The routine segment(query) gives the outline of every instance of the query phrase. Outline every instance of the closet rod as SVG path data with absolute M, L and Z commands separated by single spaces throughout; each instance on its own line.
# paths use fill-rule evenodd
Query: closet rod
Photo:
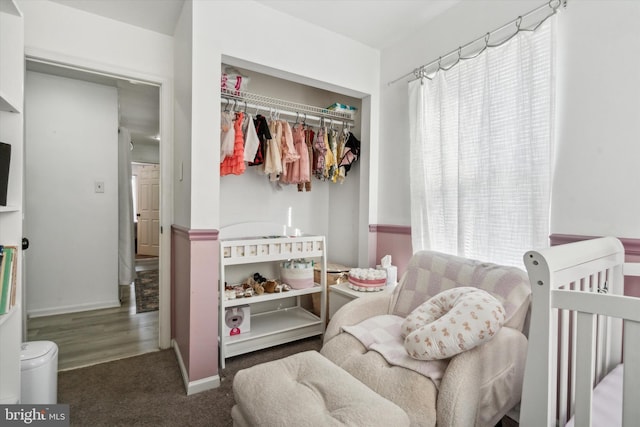
M 246 92 L 230 92 L 222 89 L 221 95 L 222 99 L 229 101 L 236 101 L 235 109 L 241 110 L 247 107 L 247 108 L 270 111 L 274 109 L 279 114 L 298 117 L 301 120 L 311 120 L 316 121 L 327 120 L 333 123 L 348 123 L 353 124 L 354 120 L 352 114 L 330 110 L 315 106 L 307 105 L 265 96 Z

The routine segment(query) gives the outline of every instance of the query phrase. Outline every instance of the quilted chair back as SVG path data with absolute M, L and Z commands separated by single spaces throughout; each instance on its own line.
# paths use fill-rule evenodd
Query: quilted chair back
M 504 266 L 432 251 L 421 251 L 414 254 L 391 300 L 389 313 L 405 317 L 421 304 L 440 292 L 456 287 L 465 286 L 472 286 L 489 292 L 501 302 L 505 308 L 506 318 L 505 325 L 522 331 L 529 306 L 531 290 L 526 272 L 516 267 Z

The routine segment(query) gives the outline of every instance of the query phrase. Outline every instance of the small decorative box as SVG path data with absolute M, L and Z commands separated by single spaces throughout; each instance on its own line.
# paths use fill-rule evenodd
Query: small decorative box
M 372 291 L 380 291 L 385 289 L 387 279 L 385 270 L 355 268 L 350 270 L 348 279 L 349 283 L 349 288 L 359 291 L 369 292 Z

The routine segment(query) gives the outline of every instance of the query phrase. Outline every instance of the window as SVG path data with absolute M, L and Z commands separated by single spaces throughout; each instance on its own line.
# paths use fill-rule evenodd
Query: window
M 520 32 L 504 45 L 486 50 L 473 59 L 462 61 L 448 71 L 439 70 L 432 78 L 413 81 L 409 87 L 411 138 L 411 204 L 412 238 L 414 251 L 429 249 L 502 264 L 522 266 L 522 255 L 529 249 L 548 246 L 553 124 L 553 19 L 549 19 L 534 32 Z

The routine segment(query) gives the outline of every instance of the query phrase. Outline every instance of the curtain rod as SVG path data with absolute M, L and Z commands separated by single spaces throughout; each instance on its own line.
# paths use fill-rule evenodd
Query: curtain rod
M 517 34 L 522 31 L 534 31 L 550 17 L 554 15 L 559 7 L 562 5 L 566 8 L 567 0 L 550 0 L 549 2 L 538 7 L 500 27 L 492 31 L 488 32 L 483 36 L 476 39 L 449 52 L 426 64 L 422 65 L 407 73 L 387 83 L 388 87 L 413 74 L 416 79 L 424 77 L 429 78 L 426 74 L 427 69 L 437 64 L 437 67 L 434 72 L 435 73 L 441 70 L 447 71 L 452 68 L 462 60 L 472 59 L 476 57 L 489 47 L 497 47 L 507 42 Z M 550 8 L 551 12 L 543 18 L 532 27 L 526 28 L 521 27 L 522 20 L 546 8 Z M 500 31 L 515 24 L 517 30 L 509 36 L 496 43 L 490 43 L 491 36 Z M 469 56 L 462 56 L 462 50 L 483 40 L 485 45 L 477 52 Z M 442 59 L 450 56 L 457 53 L 457 58 L 452 64 L 445 67 L 442 64 Z

